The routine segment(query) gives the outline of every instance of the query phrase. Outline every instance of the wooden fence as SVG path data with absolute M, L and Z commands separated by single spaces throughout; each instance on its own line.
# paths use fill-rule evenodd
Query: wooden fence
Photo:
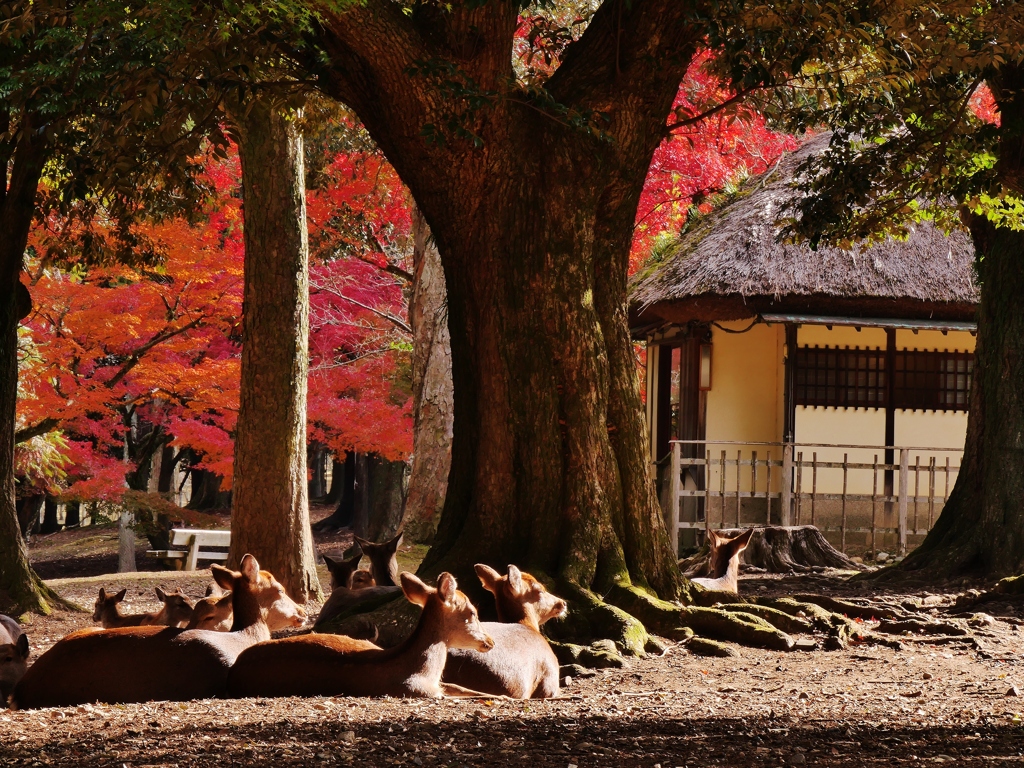
M 946 448 L 886 447 L 834 444 L 757 443 L 730 441 L 672 441 L 668 523 L 673 542 L 678 542 L 681 529 L 732 528 L 742 526 L 743 499 L 765 499 L 764 524 L 770 524 L 773 502 L 777 499 L 777 520 L 782 525 L 814 524 L 825 533 L 839 533 L 839 548 L 846 552 L 848 533 L 867 533 L 869 550 L 876 550 L 880 534 L 896 533 L 900 555 L 906 552 L 908 535 L 924 535 L 931 528 L 949 496 L 960 467 L 951 463 L 949 455 L 961 452 Z M 869 524 L 854 526 L 848 521 L 848 507 L 856 504 L 870 509 Z M 682 500 L 695 498 L 699 506 L 696 520 L 683 520 Z M 870 493 L 850 491 L 851 476 L 859 473 L 857 485 L 865 485 L 864 473 L 870 473 Z M 819 459 L 817 449 L 844 450 L 842 461 Z M 874 453 L 871 461 L 850 461 L 849 451 Z M 895 526 L 885 524 L 878 516 L 890 517 L 893 508 L 897 513 Z M 898 464 L 879 461 L 890 448 Z M 822 502 L 831 502 L 829 512 L 823 520 Z M 820 482 L 821 472 L 829 472 L 831 482 Z M 891 491 L 886 489 L 886 474 L 891 472 Z M 947 454 L 943 460 L 928 454 Z M 712 499 L 721 499 L 714 511 Z M 917 453 L 914 463 L 909 462 L 911 453 Z M 703 452 L 703 456 L 683 456 Z

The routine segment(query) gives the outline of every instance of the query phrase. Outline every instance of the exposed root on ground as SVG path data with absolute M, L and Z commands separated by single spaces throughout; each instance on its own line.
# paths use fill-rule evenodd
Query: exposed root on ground
M 756 527 L 743 556 L 743 562 L 771 573 L 801 573 L 829 568 L 845 570 L 859 570 L 859 566 L 829 543 L 815 526 L 784 526 Z M 679 566 L 688 578 L 707 576 L 710 552 L 706 544 L 692 557 L 680 561 Z M 744 532 L 745 528 L 717 530 L 724 537 L 734 537 Z

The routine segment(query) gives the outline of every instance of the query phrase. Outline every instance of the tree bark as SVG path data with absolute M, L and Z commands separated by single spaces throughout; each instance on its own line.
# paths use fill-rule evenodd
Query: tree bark
M 433 541 L 446 493 L 451 461 L 454 401 L 452 383 L 450 339 L 448 330 L 447 299 L 441 260 L 423 215 L 416 209 L 413 214 L 414 260 L 414 280 L 409 313 L 410 325 L 413 329 L 412 382 L 414 422 L 414 446 L 405 515 L 404 529 L 410 541 L 429 544 Z
M 307 448 L 307 456 L 309 467 L 308 496 L 309 500 L 321 500 L 326 496 L 325 475 L 326 469 L 325 465 L 326 457 L 326 446 L 313 441 Z
M 17 324 L 27 312 L 25 305 L 26 292 L 19 279 L 30 226 L 34 212 L 36 192 L 45 159 L 43 131 L 37 130 L 27 115 L 19 133 L 12 163 L 4 165 L 4 177 L 0 186 L 0 611 L 17 614 L 27 611 L 50 613 L 50 603 L 59 600 L 32 571 L 19 521 L 15 491 L 14 458 L 18 372 L 17 345 Z
M 446 278 L 454 392 L 452 463 L 445 502 L 435 541 L 421 568 L 427 574 L 449 569 L 471 581 L 474 562 L 515 563 L 603 595 L 614 585 L 638 585 L 675 598 L 684 586 L 658 508 L 649 466 L 638 376 L 626 319 L 628 253 L 638 200 L 676 92 L 702 33 L 687 22 L 687 3 L 654 2 L 602 4 L 580 40 L 572 44 L 538 100 L 519 91 L 507 95 L 518 6 L 509 3 L 459 4 L 440 23 L 428 10 L 405 17 L 396 6 L 372 3 L 324 13 L 319 40 L 330 59 L 321 83 L 355 110 L 410 188 L 436 239 Z M 478 110 L 451 98 L 425 74 L 408 75 L 422 61 L 447 61 L 479 91 L 497 94 Z M 450 131 L 443 142 L 424 142 L 422 128 L 451 125 L 453 116 L 475 141 Z M 564 108 L 591 121 L 588 128 L 562 116 Z
M 332 463 L 332 470 L 330 487 L 324 501 L 327 504 L 335 505 L 339 503 L 344 485 L 344 473 L 345 461 L 338 461 L 336 456 L 332 454 L 329 459 Z
M 81 502 L 77 501 L 68 501 L 66 507 L 65 528 L 74 528 L 81 526 Z
M 119 516 L 118 537 L 118 572 L 121 573 L 137 571 L 135 552 L 135 532 L 133 527 L 134 523 L 134 514 L 127 510 L 123 510 Z
M 366 487 L 368 514 L 366 535 L 356 533 L 361 537 L 374 542 L 380 542 L 392 539 L 401 527 L 406 506 L 406 481 L 409 470 L 407 463 L 401 460 L 391 461 L 372 455 L 367 456 L 368 482 Z
M 194 468 L 190 470 L 191 476 L 191 494 L 186 507 L 198 511 L 221 510 L 230 507 L 229 492 L 220 491 L 222 478 L 216 474 L 202 469 Z
M 992 578 L 1024 573 L 1024 424 L 1024 307 L 1020 298 L 1024 293 L 1024 232 L 997 226 L 986 218 L 964 213 L 976 249 L 976 266 L 981 287 L 976 348 L 965 449 L 956 483 L 944 509 L 922 545 L 894 569 L 881 570 L 875 578 L 907 579 L 907 571 L 926 581 L 963 576 Z M 1024 69 L 1006 65 L 990 83 L 1000 111 L 1001 123 L 998 171 L 1005 184 L 1019 190 L 1024 176 Z
M 40 534 L 45 535 L 57 532 L 62 528 L 58 520 L 58 505 L 56 499 L 46 495 L 44 503 L 44 512 L 43 521 L 40 527 Z
M 280 580 L 292 597 L 302 603 L 320 592 L 308 510 L 306 462 L 306 409 L 308 321 L 308 252 L 301 134 L 277 107 L 259 97 L 238 111 L 239 151 L 242 169 L 245 258 L 244 320 L 240 406 L 235 445 L 231 562 L 237 564 L 245 553 L 251 553 Z
M 312 527 L 316 531 L 335 531 L 347 527 L 351 527 L 355 512 L 355 498 L 356 452 L 352 451 L 347 454 L 344 462 L 334 461 L 334 469 L 330 497 L 337 497 L 337 507 L 331 515 L 321 520 Z

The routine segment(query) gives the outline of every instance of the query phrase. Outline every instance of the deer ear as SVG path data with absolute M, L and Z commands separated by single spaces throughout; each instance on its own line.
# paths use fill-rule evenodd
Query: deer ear
M 336 560 L 325 554 L 326 555 L 322 555 L 324 561 L 329 571 L 338 566 L 340 562 Z
M 708 529 L 707 533 L 709 545 L 713 547 L 717 545 L 722 538 L 712 529 Z
M 161 602 L 166 602 L 167 598 L 167 594 L 159 587 L 155 587 L 155 593 L 158 598 Z
M 259 575 L 260 567 L 258 562 L 255 557 L 250 554 L 246 554 L 242 559 L 240 566 L 241 575 L 249 581 L 255 584 L 259 579 Z
M 100 587 L 99 590 L 99 594 L 98 596 L 100 601 L 106 601 L 107 597 L 104 587 Z
M 211 572 L 215 581 L 222 589 L 230 591 L 234 588 L 235 572 L 218 564 L 211 564 Z
M 124 588 L 117 593 L 114 598 L 116 602 L 120 602 L 126 597 L 127 588 Z
M 494 569 L 484 564 L 475 564 L 474 569 L 483 587 L 490 592 L 494 593 L 496 590 L 496 583 L 501 580 L 501 575 Z
M 368 541 L 357 536 L 353 536 L 354 540 L 360 547 L 360 548 L 365 550 L 369 546 L 373 546 L 371 542 Z
M 407 599 L 411 602 L 422 607 L 425 606 L 430 596 L 435 590 L 424 583 L 412 573 L 403 571 L 400 575 L 401 587 Z
M 23 659 L 27 659 L 29 655 L 29 643 L 27 635 L 21 634 L 15 644 L 16 649 Z
M 387 543 L 387 549 L 392 552 L 396 552 L 402 541 L 404 536 L 404 532 L 400 532 L 394 539 Z
M 518 567 L 512 564 L 508 564 L 507 571 L 508 581 L 510 586 L 516 594 L 522 594 L 523 590 L 523 582 L 522 575 Z
M 755 529 L 751 528 L 739 536 L 736 540 L 739 546 L 738 552 L 744 550 L 748 545 L 753 534 Z
M 438 592 L 440 596 L 445 603 L 449 603 L 455 596 L 457 588 L 457 582 L 452 574 L 446 572 L 439 574 L 438 581 Z

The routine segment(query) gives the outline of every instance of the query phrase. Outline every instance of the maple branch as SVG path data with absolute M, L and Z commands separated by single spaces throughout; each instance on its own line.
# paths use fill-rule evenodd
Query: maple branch
M 157 334 L 148 342 L 140 347 L 132 353 L 114 376 L 103 385 L 109 388 L 113 388 L 138 364 L 146 353 L 161 343 L 199 326 L 207 317 L 203 315 L 177 329 L 169 331 L 163 331 Z
M 711 108 L 685 119 L 666 125 L 665 131 L 665 135 L 669 135 L 671 132 L 680 128 L 700 122 L 729 107 L 745 98 L 749 94 L 758 90 L 762 90 L 766 86 L 752 86 L 742 90 L 715 106 Z
M 411 335 L 413 332 L 411 327 L 399 318 L 391 314 L 362 303 L 343 294 L 332 288 L 324 286 L 317 286 L 317 290 L 322 291 L 341 299 L 347 301 L 376 315 L 392 323 L 402 330 Z
M 355 254 L 355 258 L 366 263 L 376 267 L 382 271 L 396 276 L 410 283 L 414 282 L 414 275 L 406 270 L 391 262 L 386 260 L 385 265 L 382 265 L 366 256 Z M 383 253 L 383 248 L 376 236 L 372 237 Z
M 47 417 L 33 426 L 14 431 L 15 444 L 21 443 L 41 435 L 48 433 L 57 429 L 59 425 L 59 420 L 53 417 Z

